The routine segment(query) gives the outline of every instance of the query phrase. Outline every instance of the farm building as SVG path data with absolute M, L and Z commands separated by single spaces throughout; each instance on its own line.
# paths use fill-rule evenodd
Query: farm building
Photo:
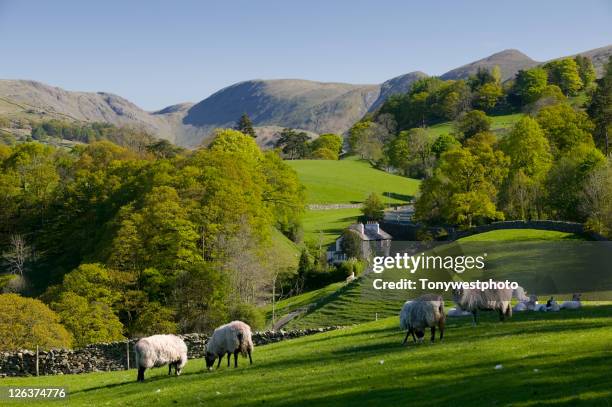
M 380 228 L 379 222 L 367 222 L 366 224 L 360 223 L 356 223 L 349 226 L 348 230 L 355 233 L 359 238 L 361 242 L 361 251 L 363 258 L 368 258 L 374 255 L 388 255 L 391 244 L 392 236 Z M 349 259 L 349 257 L 343 250 L 343 244 L 344 236 L 339 236 L 334 243 L 328 247 L 327 254 L 327 262 L 336 264 Z

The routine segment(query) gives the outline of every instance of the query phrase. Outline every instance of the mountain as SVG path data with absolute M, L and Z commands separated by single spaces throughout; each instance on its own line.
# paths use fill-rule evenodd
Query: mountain
M 609 45 L 581 53 L 578 55 L 589 57 L 592 61 L 599 78 L 603 73 L 605 64 L 607 63 L 609 59 L 612 55 L 612 45 Z
M 183 103 L 170 106 L 155 112 L 147 112 L 122 97 L 110 93 L 74 92 L 32 81 L 16 80 L 0 80 L 0 115 L 25 116 L 39 118 L 61 118 L 80 121 L 101 121 L 119 125 L 140 126 L 157 136 L 187 147 L 193 147 L 207 141 L 213 129 L 221 127 L 231 127 L 244 112 L 249 114 L 260 137 L 258 141 L 264 148 L 274 144 L 276 133 L 285 126 L 310 132 L 314 135 L 327 132 L 344 133 L 365 114 L 378 108 L 390 95 L 406 92 L 414 81 L 427 76 L 425 73 L 416 71 L 390 79 L 381 84 L 361 85 L 342 83 L 328 83 L 296 79 L 264 80 L 249 80 L 226 87 L 197 103 Z M 463 79 L 476 72 L 479 67 L 490 68 L 499 66 L 504 80 L 513 77 L 519 69 L 525 69 L 541 64 L 517 50 L 505 50 L 485 58 L 454 69 L 442 75 L 441 79 Z M 580 53 L 591 58 L 599 75 L 612 52 L 612 45 Z
M 379 85 L 357 85 L 341 83 L 326 83 L 294 79 L 284 79 L 280 80 L 254 80 L 237 83 L 219 91 L 195 105 L 189 110 L 183 120 L 184 125 L 198 128 L 206 132 L 217 127 L 233 126 L 237 118 L 245 112 L 249 115 L 255 126 L 270 126 L 277 125 L 305 129 L 316 133 L 331 132 L 341 133 L 362 117 L 378 97 L 380 90 Z M 187 139 L 184 144 L 192 144 L 192 140 Z
M 174 141 L 174 135 L 171 124 L 163 117 L 150 114 L 124 98 L 110 93 L 74 92 L 51 86 L 38 82 L 26 80 L 0 80 L 0 114 L 17 115 L 23 114 L 32 117 L 65 119 L 79 121 L 90 121 L 107 122 L 118 126 L 125 125 L 139 126 L 160 137 Z
M 409 73 L 399 76 L 386 81 L 381 85 L 379 95 L 375 102 L 370 106 L 369 111 L 373 111 L 380 107 L 388 97 L 394 94 L 407 93 L 413 82 L 426 77 L 429 75 L 419 71 Z
M 535 61 L 526 55 L 515 49 L 507 49 L 471 63 L 456 68 L 441 75 L 442 79 L 447 80 L 466 79 L 477 72 L 479 68 L 491 69 L 495 66 L 500 66 L 502 81 L 512 78 L 519 70 L 530 68 L 539 64 L 539 62 Z

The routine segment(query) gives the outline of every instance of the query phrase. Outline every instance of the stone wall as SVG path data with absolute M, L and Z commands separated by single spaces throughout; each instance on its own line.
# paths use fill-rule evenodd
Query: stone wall
M 96 344 L 79 349 L 55 349 L 48 351 L 38 351 L 39 375 L 71 374 L 106 371 L 126 370 L 128 365 L 128 353 L 130 368 L 135 368 L 135 363 L 133 349 L 137 339 L 132 339 L 128 341 Z M 29 350 L 14 352 L 0 352 L 0 377 L 15 376 L 28 376 L 36 374 L 36 352 Z M 287 331 L 276 331 L 254 332 L 253 341 L 255 345 L 259 346 L 290 339 L 338 329 L 335 325 L 330 327 Z M 180 335 L 188 346 L 188 359 L 200 358 L 204 356 L 204 347 L 209 335 L 195 333 L 195 334 Z

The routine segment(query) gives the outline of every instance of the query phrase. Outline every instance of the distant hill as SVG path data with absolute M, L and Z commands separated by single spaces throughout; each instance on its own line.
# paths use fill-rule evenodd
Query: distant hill
M 229 86 L 195 104 L 183 103 L 170 106 L 155 112 L 147 112 L 122 97 L 110 93 L 74 92 L 32 81 L 20 80 L 0 80 L 0 115 L 19 116 L 42 118 L 61 118 L 80 121 L 100 121 L 118 125 L 128 125 L 142 127 L 157 136 L 187 147 L 193 147 L 205 143 L 214 128 L 232 126 L 242 113 L 248 113 L 262 139 L 258 142 L 264 147 L 273 146 L 277 132 L 284 127 L 302 129 L 315 135 L 327 132 L 343 133 L 366 113 L 375 110 L 391 95 L 406 92 L 413 82 L 428 75 L 417 71 L 395 77 L 380 84 L 360 85 L 341 83 L 328 83 L 296 79 L 264 80 L 249 80 Z M 504 80 L 513 77 L 518 70 L 530 68 L 542 63 L 532 59 L 519 51 L 510 49 L 502 51 L 454 69 L 442 75 L 442 79 L 463 79 L 476 72 L 479 67 L 491 68 L 499 65 Z M 599 75 L 612 52 L 612 45 L 580 53 L 591 58 Z
M 208 130 L 218 127 L 232 126 L 240 115 L 246 112 L 256 126 L 278 125 L 285 127 L 302 128 L 316 133 L 331 132 L 341 133 L 362 117 L 378 97 L 380 90 L 379 85 L 356 85 L 340 83 L 326 83 L 293 79 L 281 80 L 255 80 L 242 82 L 222 89 L 194 106 L 189 110 L 183 120 L 183 124 Z
M 110 93 L 74 92 L 51 86 L 36 81 L 24 80 L 0 80 L 0 114 L 12 116 L 25 116 L 41 118 L 51 118 L 95 122 L 105 122 L 120 126 L 125 125 L 139 126 L 160 137 L 174 141 L 172 127 L 167 119 L 161 116 L 152 115 L 124 98 Z
M 447 72 L 440 77 L 445 80 L 458 79 L 466 79 L 477 72 L 479 68 L 491 69 L 495 66 L 499 66 L 501 72 L 502 80 L 506 80 L 512 78 L 519 70 L 530 68 L 539 64 L 539 62 L 535 61 L 526 55 L 517 50 L 509 49 L 494 54 L 490 56 L 462 66 Z
M 393 78 L 384 82 L 380 87 L 379 95 L 375 102 L 370 106 L 369 111 L 372 111 L 381 106 L 388 97 L 394 94 L 399 94 L 408 92 L 412 83 L 420 79 L 427 77 L 428 75 L 420 71 L 416 71 Z

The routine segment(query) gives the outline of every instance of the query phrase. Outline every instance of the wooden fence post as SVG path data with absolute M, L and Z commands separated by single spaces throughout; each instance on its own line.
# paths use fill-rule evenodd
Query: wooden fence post
M 36 375 L 38 378 L 39 374 L 39 347 L 37 344 L 36 349 L 36 366 L 35 364 L 36 371 Z

